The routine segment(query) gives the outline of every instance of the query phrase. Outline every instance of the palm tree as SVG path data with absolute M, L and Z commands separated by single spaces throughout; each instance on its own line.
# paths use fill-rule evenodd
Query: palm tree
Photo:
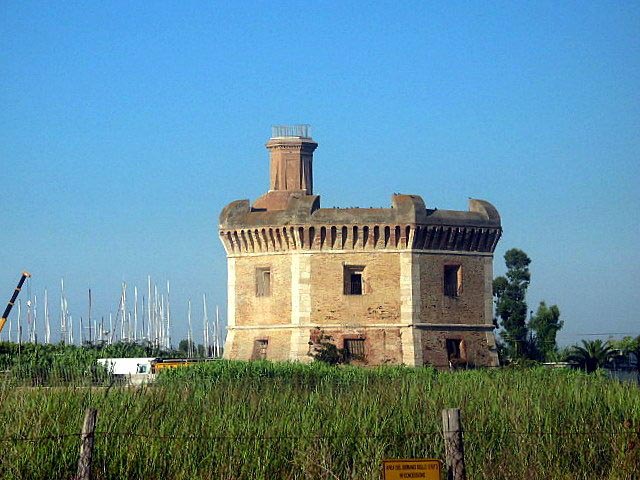
M 609 342 L 603 342 L 600 339 L 591 341 L 582 340 L 582 346 L 573 346 L 566 360 L 572 361 L 577 363 L 579 367 L 589 373 L 593 372 L 599 368 L 603 367 L 613 356 L 614 352 Z

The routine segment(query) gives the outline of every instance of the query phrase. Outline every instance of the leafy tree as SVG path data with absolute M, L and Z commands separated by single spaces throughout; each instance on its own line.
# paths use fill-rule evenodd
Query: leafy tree
M 610 340 L 609 343 L 614 351 L 617 353 L 621 360 L 629 359 L 630 354 L 635 354 L 637 363 L 637 368 L 640 372 L 640 335 L 635 338 L 628 336 L 623 337 L 621 340 Z
M 550 354 L 548 361 L 555 362 L 564 362 L 568 361 L 569 356 L 573 350 L 573 346 L 565 346 L 563 347 L 558 347 L 555 351 Z
M 179 341 L 178 350 L 182 355 L 187 357 L 195 355 L 199 352 L 196 345 L 194 342 L 187 339 L 183 339 Z
M 326 363 L 330 365 L 336 365 L 342 363 L 344 358 L 344 354 L 343 350 L 338 348 L 333 341 L 333 338 L 318 327 L 312 336 L 312 341 L 309 342 L 310 348 L 310 354 L 314 359 L 316 361 Z
M 500 335 L 504 343 L 498 342 L 499 355 L 514 361 L 528 360 L 550 360 L 556 356 L 557 349 L 556 342 L 556 335 L 563 325 L 559 318 L 561 314 L 556 304 L 548 307 L 544 301 L 540 303 L 536 314 L 527 324 L 527 313 L 526 292 L 531 280 L 529 268 L 531 261 L 524 251 L 515 248 L 507 251 L 504 256 L 507 269 L 505 276 L 498 276 L 493 282 L 493 294 L 495 298 L 496 313 L 497 317 L 494 321 L 495 327 L 502 327 Z
M 570 353 L 567 358 L 570 361 L 576 362 L 579 367 L 589 373 L 593 372 L 602 367 L 611 360 L 614 352 L 610 344 L 599 339 L 591 341 L 582 340 L 582 346 L 577 345 L 573 346 Z
M 206 355 L 204 345 L 196 343 L 187 339 L 182 339 L 178 345 L 178 351 L 180 357 L 199 357 L 204 358 Z
M 550 361 L 553 355 L 557 350 L 556 337 L 557 332 L 562 328 L 564 322 L 559 319 L 560 315 L 559 309 L 556 304 L 548 307 L 543 300 L 540 304 L 536 313 L 530 320 L 529 325 L 531 332 L 532 341 L 539 356 L 539 360 Z
M 609 343 L 613 349 L 618 350 L 623 355 L 627 355 L 630 353 L 640 354 L 640 336 L 634 338 L 630 336 L 626 336 L 620 340 L 610 340 Z
M 530 282 L 530 273 L 528 267 L 531 261 L 525 252 L 515 248 L 507 251 L 504 256 L 507 269 L 506 276 L 498 276 L 493 283 L 493 294 L 495 298 L 496 313 L 500 320 L 501 336 L 506 343 L 505 352 L 511 359 L 526 358 L 530 350 L 529 345 L 528 330 L 526 322 L 527 313 L 526 292 Z

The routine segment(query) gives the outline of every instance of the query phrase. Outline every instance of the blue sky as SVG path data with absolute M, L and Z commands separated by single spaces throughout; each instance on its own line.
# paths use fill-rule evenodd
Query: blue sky
M 392 192 L 421 194 L 430 208 L 465 209 L 468 196 L 490 200 L 502 214 L 504 234 L 496 253 L 495 273 L 504 271 L 502 257 L 507 248 L 520 247 L 532 257 L 532 282 L 527 299 L 533 309 L 541 299 L 559 305 L 566 326 L 559 339 L 568 344 L 593 333 L 639 333 L 638 300 L 640 212 L 640 4 L 632 2 L 460 2 L 303 2 L 0 2 L 0 164 L 2 168 L 0 291 L 8 298 L 23 268 L 32 271 L 31 292 L 58 298 L 60 277 L 64 277 L 73 317 L 86 316 L 88 287 L 94 292 L 94 316 L 116 311 L 121 281 L 144 288 L 148 274 L 161 284 L 170 279 L 176 339 L 185 337 L 187 298 L 194 300 L 194 319 L 200 316 L 199 298 L 206 292 L 210 305 L 226 305 L 225 254 L 217 238 L 217 215 L 224 205 L 237 198 L 255 199 L 268 188 L 268 156 L 264 146 L 273 124 L 310 123 L 319 146 L 314 159 L 315 188 L 325 206 L 389 206 Z

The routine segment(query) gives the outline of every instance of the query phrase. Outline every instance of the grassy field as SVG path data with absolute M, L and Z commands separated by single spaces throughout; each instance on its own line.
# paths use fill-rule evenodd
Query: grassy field
M 74 476 L 79 445 L 78 435 L 87 406 L 99 409 L 94 470 L 96 479 L 379 479 L 382 458 L 423 457 L 443 458 L 440 410 L 449 407 L 462 408 L 466 459 L 469 479 L 632 479 L 640 467 L 640 389 L 598 376 L 568 371 L 536 369 L 438 373 L 431 369 L 330 367 L 319 364 L 305 365 L 221 361 L 177 370 L 161 377 L 156 385 L 143 388 L 29 388 L 3 385 L 0 390 L 0 427 L 3 453 L 0 457 L 0 479 L 67 479 Z
M 106 369 L 97 364 L 97 359 L 101 358 L 138 357 L 155 357 L 168 358 L 184 356 L 183 352 L 172 350 L 165 350 L 154 348 L 150 345 L 130 342 L 119 342 L 109 345 L 80 346 L 59 344 L 44 344 L 24 343 L 20 345 L 10 342 L 0 342 L 0 381 L 16 386 L 27 386 L 94 385 L 99 384 L 108 385 L 112 380 Z

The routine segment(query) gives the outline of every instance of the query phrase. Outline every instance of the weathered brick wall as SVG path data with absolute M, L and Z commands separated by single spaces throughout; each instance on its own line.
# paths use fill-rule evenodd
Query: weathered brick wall
M 236 276 L 235 280 L 236 290 L 236 325 L 262 325 L 289 324 L 291 320 L 291 257 L 287 255 L 263 255 L 255 256 L 237 257 L 236 262 Z M 256 296 L 256 272 L 257 267 L 269 267 L 271 271 L 271 294 L 267 296 Z
M 398 328 L 346 328 L 342 329 L 322 329 L 322 333 L 331 337 L 334 344 L 340 349 L 344 348 L 345 339 L 356 339 L 361 338 L 365 340 L 365 361 L 353 361 L 352 364 L 368 365 L 391 364 L 402 364 L 402 356 L 401 330 Z M 310 331 L 310 337 L 313 342 L 318 342 L 318 332 L 317 328 Z
M 491 319 L 485 319 L 485 257 L 468 255 L 434 254 L 419 254 L 420 276 L 420 300 L 421 310 L 419 316 L 421 322 L 426 323 L 455 324 L 480 324 L 491 323 Z M 462 293 L 457 297 L 448 297 L 444 295 L 443 287 L 444 281 L 444 265 L 460 264 L 462 268 Z
M 490 346 L 487 340 L 487 333 L 478 331 L 455 331 L 421 330 L 423 354 L 425 364 L 434 366 L 441 369 L 446 369 L 449 365 L 446 347 L 446 339 L 453 339 L 464 340 L 467 352 L 467 361 L 470 366 L 497 366 L 497 356 L 490 350 Z
M 240 360 L 251 360 L 254 350 L 255 341 L 259 339 L 268 341 L 267 354 L 266 359 L 276 361 L 285 361 L 289 359 L 291 331 L 287 329 L 262 329 L 260 330 L 236 330 L 233 344 L 229 347 L 231 350 L 228 358 Z
M 234 330 L 233 345 L 228 345 L 228 358 L 251 359 L 256 339 L 268 340 L 267 358 L 271 360 L 306 360 L 308 336 L 314 329 L 269 329 L 269 325 L 286 325 L 293 321 L 303 325 L 327 325 L 325 332 L 333 337 L 337 346 L 343 348 L 345 338 L 365 338 L 366 364 L 403 363 L 403 336 L 411 335 L 409 328 L 399 328 L 394 324 L 418 322 L 433 324 L 484 324 L 492 322 L 487 317 L 487 296 L 490 291 L 490 257 L 470 255 L 434 254 L 416 254 L 417 266 L 415 279 L 409 270 L 401 268 L 400 253 L 379 251 L 344 253 L 321 251 L 296 256 L 287 254 L 242 256 L 235 259 L 235 309 L 237 326 L 266 326 L 263 330 Z M 425 363 L 447 368 L 448 364 L 445 342 L 447 338 L 465 339 L 469 362 L 478 366 L 495 364 L 493 333 L 465 330 L 421 330 L 417 332 L 421 341 L 416 344 L 417 364 Z M 443 271 L 446 264 L 461 264 L 463 288 L 458 297 L 446 297 L 443 292 Z M 363 266 L 363 295 L 344 295 L 344 265 Z M 419 282 L 415 289 L 417 317 L 401 320 L 401 305 L 407 293 L 401 291 L 401 274 L 408 276 L 404 283 Z M 269 267 L 271 272 L 271 296 L 256 297 L 256 269 L 260 267 Z M 388 328 L 366 326 L 389 324 Z M 299 310 L 292 316 L 292 305 Z M 345 325 L 337 330 L 334 325 Z
M 322 252 L 311 257 L 311 322 L 321 324 L 336 324 L 359 325 L 387 323 L 398 323 L 400 316 L 400 274 L 399 253 L 371 252 L 340 254 L 329 252 Z M 363 274 L 363 295 L 345 295 L 343 279 L 345 265 L 365 266 Z

